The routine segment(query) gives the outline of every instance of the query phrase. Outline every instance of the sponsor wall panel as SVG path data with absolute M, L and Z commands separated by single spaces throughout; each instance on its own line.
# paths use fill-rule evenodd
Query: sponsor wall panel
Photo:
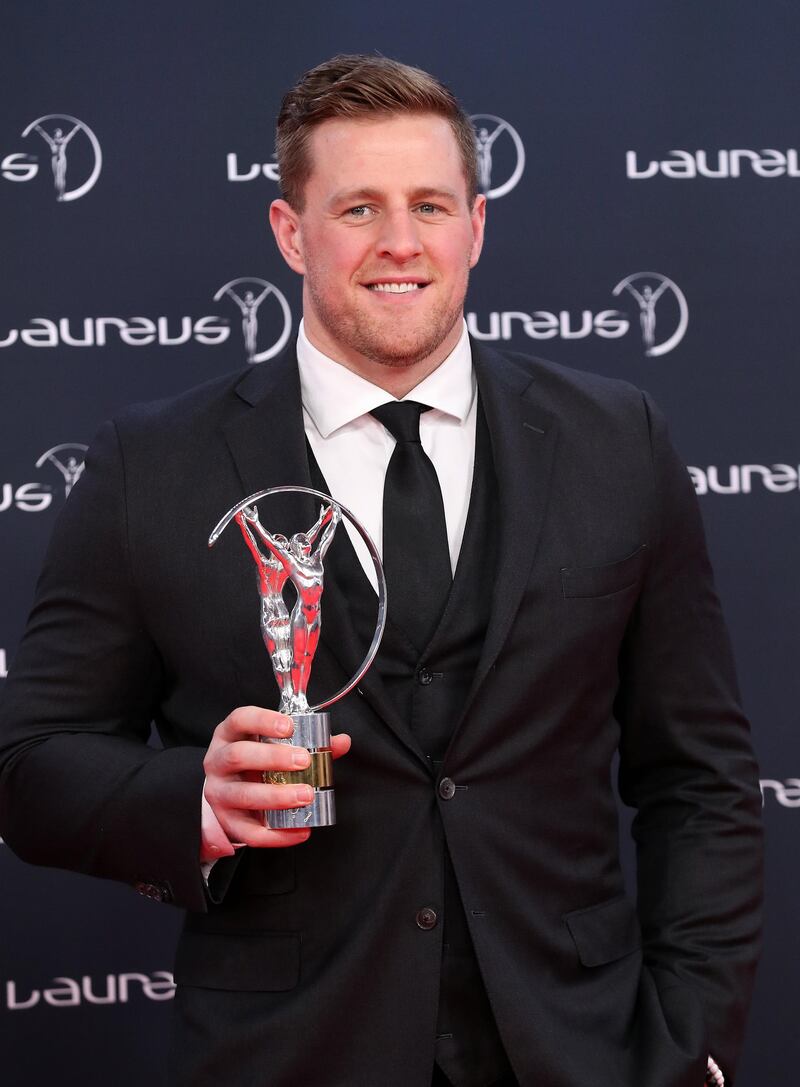
M 800 950 L 792 901 L 800 785 L 796 717 L 800 636 L 795 574 L 800 460 L 795 411 L 800 384 L 795 365 L 798 167 L 796 106 L 799 77 L 792 47 L 800 27 L 794 6 L 770 0 L 754 15 L 727 5 L 595 5 L 586 0 L 546 11 L 517 2 L 471 12 L 449 0 L 424 14 L 376 12 L 359 0 L 346 0 L 333 11 L 246 6 L 235 13 L 212 3 L 120 4 L 91 14 L 48 2 L 4 13 L 0 68 L 0 232 L 4 269 L 0 317 L 0 685 L 19 641 L 47 540 L 98 423 L 131 401 L 158 398 L 240 367 L 265 364 L 298 326 L 301 287 L 278 257 L 267 229 L 266 207 L 277 191 L 271 129 L 281 93 L 305 68 L 338 50 L 383 52 L 431 69 L 453 85 L 474 118 L 489 206 L 487 247 L 473 278 L 468 304 L 470 330 L 483 340 L 634 382 L 650 391 L 663 408 L 698 489 L 762 764 L 771 867 L 766 952 L 739 1087 L 788 1078 L 800 1055 L 788 1000 L 788 965 Z M 179 915 L 121 889 L 67 874 L 29 870 L 0 845 L 0 923 L 7 935 L 0 957 L 0 1029 L 17 1082 L 51 1082 L 68 1067 L 83 1084 L 157 1082 L 163 1063 L 169 1004 L 167 978 Z
M 0 856 L 0 877 L 4 888 L 12 887 L 20 908 L 3 912 L 4 932 L 0 1002 L 4 1056 L 13 1083 L 93 1083 L 116 1082 L 118 1066 L 120 1082 L 135 1083 L 147 1075 L 153 1046 L 164 1047 L 168 1025 L 166 1010 L 172 997 L 171 973 L 172 951 L 178 931 L 179 914 L 158 916 L 156 907 L 121 888 L 92 879 L 25 866 L 4 849 Z M 130 1046 L 133 1026 L 150 1044 Z

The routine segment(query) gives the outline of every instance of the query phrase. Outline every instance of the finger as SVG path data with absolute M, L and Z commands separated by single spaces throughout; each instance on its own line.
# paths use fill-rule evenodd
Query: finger
M 235 813 L 241 813 L 249 811 L 280 810 L 307 806 L 313 800 L 314 792 L 310 785 L 302 784 L 267 784 L 236 780 L 217 783 L 206 783 L 206 797 L 216 816 L 227 832 L 226 821 Z
M 347 734 L 343 733 L 334 735 L 331 738 L 332 759 L 337 759 L 346 754 L 350 750 L 351 744 L 351 737 Z
M 257 772 L 277 770 L 288 771 L 305 769 L 309 766 L 310 757 L 307 749 L 286 743 L 264 743 L 256 741 L 241 740 L 219 746 L 209 751 L 205 760 L 205 766 L 207 777 L 215 774 L 225 777 L 237 776 L 251 772 Z
M 231 838 L 242 844 L 257 848 L 284 848 L 300 844 L 310 838 L 311 828 L 286 829 L 276 830 L 264 825 L 263 817 L 249 816 L 243 814 L 231 819 L 229 826 L 225 828 Z
M 253 735 L 284 739 L 292 735 L 295 728 L 291 718 L 276 711 L 254 706 L 236 708 L 225 720 L 218 725 L 215 731 L 215 737 L 231 742 L 240 739 L 249 738 Z

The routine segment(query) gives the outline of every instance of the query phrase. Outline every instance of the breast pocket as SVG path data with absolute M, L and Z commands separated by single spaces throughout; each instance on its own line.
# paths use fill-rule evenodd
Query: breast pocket
M 573 567 L 565 567 L 560 570 L 561 576 L 562 593 L 565 598 L 586 598 L 606 596 L 621 592 L 639 584 L 643 573 L 648 551 L 648 544 L 642 544 L 631 554 L 617 561 L 597 566 Z

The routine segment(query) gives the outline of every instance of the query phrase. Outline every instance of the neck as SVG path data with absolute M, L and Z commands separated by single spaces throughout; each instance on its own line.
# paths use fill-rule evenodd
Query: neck
M 311 344 L 333 361 L 387 392 L 397 399 L 402 399 L 443 363 L 461 339 L 462 325 L 460 320 L 435 351 L 421 360 L 405 365 L 389 365 L 353 352 L 343 351 L 338 345 L 330 342 L 323 329 L 304 315 L 304 331 Z

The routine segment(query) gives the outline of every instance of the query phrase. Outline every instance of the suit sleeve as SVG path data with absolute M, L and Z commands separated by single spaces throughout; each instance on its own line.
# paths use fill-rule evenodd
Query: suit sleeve
M 155 896 L 199 911 L 206 907 L 198 859 L 204 750 L 188 746 L 162 750 L 148 746 L 152 713 L 159 699 L 162 676 L 159 655 L 139 614 L 128 558 L 124 467 L 115 426 L 109 422 L 101 429 L 88 455 L 84 472 L 65 505 L 49 547 L 28 626 L 7 683 L 0 721 L 0 830 L 8 845 L 24 860 L 145 886 Z
M 623 647 L 617 715 L 621 725 L 620 791 L 624 802 L 637 810 L 633 825 L 638 865 L 638 903 L 647 965 L 667 978 L 689 985 L 699 997 L 704 1010 L 709 1050 L 725 1073 L 725 1084 L 732 1084 L 758 957 L 762 887 L 762 842 L 760 790 L 747 722 L 740 709 L 732 654 L 710 568 L 699 509 L 689 476 L 669 443 L 661 414 L 644 398 L 649 419 L 658 526 L 656 542 L 638 607 Z

